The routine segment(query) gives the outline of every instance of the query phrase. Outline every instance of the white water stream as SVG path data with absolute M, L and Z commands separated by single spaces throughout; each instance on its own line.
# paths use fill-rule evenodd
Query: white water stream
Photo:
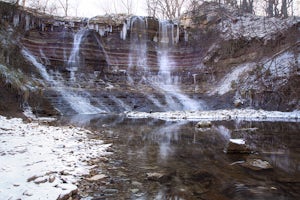
M 174 24 L 168 21 L 161 21 L 159 25 L 158 41 L 159 43 L 157 49 L 157 61 L 159 70 L 157 75 L 150 74 L 151 70 L 147 62 L 147 44 L 148 40 L 147 33 L 148 23 L 146 18 L 136 16 L 131 18 L 130 25 L 130 46 L 129 63 L 128 71 L 132 71 L 133 67 L 137 67 L 139 73 L 141 73 L 141 82 L 145 82 L 151 86 L 154 89 L 164 96 L 166 104 L 161 103 L 152 95 L 146 94 L 149 100 L 155 105 L 159 106 L 159 108 L 165 111 L 174 110 L 190 110 L 188 111 L 202 110 L 204 103 L 199 100 L 194 100 L 182 92 L 180 88 L 179 77 L 171 75 L 174 68 L 176 70 L 176 63 L 170 58 L 169 54 L 170 48 L 174 48 L 173 44 L 177 41 L 178 35 L 178 30 L 174 28 Z M 129 74 L 128 78 L 130 83 L 133 85 L 134 81 Z
M 22 52 L 25 58 L 29 61 L 36 67 L 40 74 L 42 76 L 46 83 L 48 85 L 61 95 L 63 99 L 67 102 L 74 111 L 79 114 L 92 114 L 103 113 L 104 111 L 99 108 L 96 107 L 91 104 L 89 98 L 86 97 L 81 95 L 77 92 L 72 91 L 67 88 L 67 86 L 65 86 L 63 82 L 56 79 L 51 75 L 47 72 L 47 70 L 45 66 L 39 62 L 37 60 L 28 50 L 24 49 L 23 48 Z M 60 72 L 55 72 L 58 73 Z
M 67 65 L 67 69 L 70 73 L 70 80 L 73 82 L 77 81 L 76 80 L 75 72 L 77 71 L 80 66 L 81 62 L 80 57 L 80 46 L 83 39 L 86 33 L 86 29 L 83 29 L 79 31 L 74 35 L 73 46 L 72 50 L 69 57 Z

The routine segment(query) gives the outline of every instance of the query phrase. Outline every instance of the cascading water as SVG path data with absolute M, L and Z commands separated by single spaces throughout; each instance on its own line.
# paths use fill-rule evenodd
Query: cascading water
M 138 70 L 138 72 L 142 73 L 142 75 L 141 80 L 145 79 L 145 73 L 146 75 L 148 70 L 147 59 L 147 18 L 142 17 L 138 16 L 133 16 L 130 20 L 130 43 L 129 64 L 129 71 L 132 71 L 135 66 Z M 129 74 L 128 78 L 131 84 L 134 82 Z
M 176 68 L 176 63 L 170 58 L 169 53 L 169 48 L 172 48 L 174 43 L 178 37 L 178 30 L 175 36 L 174 33 L 174 23 L 167 21 L 161 21 L 159 30 L 159 40 L 160 44 L 158 46 L 158 55 L 159 71 L 158 75 L 156 79 L 155 85 L 164 91 L 166 99 L 168 103 L 168 107 L 173 110 L 198 110 L 203 108 L 202 104 L 204 103 L 195 100 L 182 93 L 178 84 L 178 79 L 176 76 L 172 76 L 172 68 Z
M 24 49 L 23 48 L 22 52 L 25 58 L 33 64 L 37 69 L 43 78 L 49 86 L 62 96 L 62 97 L 76 113 L 81 114 L 92 114 L 103 113 L 104 111 L 92 105 L 87 97 L 82 96 L 77 93 L 67 89 L 63 82 L 59 80 L 52 75 L 48 73 L 46 68 L 44 65 L 37 61 L 37 59 L 28 51 Z M 57 77 L 61 76 L 59 72 L 57 72 L 53 74 Z
M 183 92 L 180 87 L 180 76 L 174 74 L 176 71 L 176 62 L 172 59 L 173 53 L 177 51 L 173 45 L 178 42 L 179 36 L 178 26 L 170 22 L 162 22 L 144 17 L 140 17 L 134 16 L 124 24 L 121 35 L 125 45 L 129 44 L 129 50 L 127 70 L 123 68 L 122 61 L 115 62 L 115 58 L 110 48 L 105 49 L 109 43 L 102 43 L 101 35 L 97 35 L 97 32 L 87 29 L 82 29 L 72 36 L 72 49 L 69 49 L 70 36 L 70 32 L 64 32 L 65 36 L 64 44 L 68 44 L 63 49 L 63 57 L 66 67 L 61 71 L 52 72 L 51 68 L 47 69 L 42 63 L 51 66 L 54 64 L 49 61 L 41 48 L 39 55 L 42 62 L 39 62 L 29 51 L 24 50 L 25 57 L 35 65 L 49 87 L 51 91 L 48 93 L 50 99 L 54 96 L 54 105 L 64 114 L 69 114 L 70 109 L 79 114 L 128 111 L 135 109 L 144 111 L 155 110 L 159 111 L 182 110 L 198 110 L 202 108 L 200 101 L 195 101 Z M 121 84 L 113 85 L 116 80 L 127 81 L 125 86 L 129 86 L 129 90 L 123 93 Z M 121 70 L 125 72 L 121 77 L 113 77 L 114 73 L 119 73 Z M 106 66 L 112 66 L 111 70 L 117 69 L 117 71 L 112 71 Z M 58 71 L 61 67 L 57 66 Z M 101 73 L 98 76 L 96 72 Z
M 153 94 L 145 94 L 148 100 L 160 109 L 165 111 L 172 110 L 198 110 L 203 108 L 203 102 L 197 101 L 182 93 L 179 86 L 179 76 L 172 76 L 172 69 L 176 67 L 176 63 L 171 59 L 170 50 L 175 42 L 178 42 L 179 34 L 178 26 L 175 26 L 172 22 L 166 21 L 161 21 L 159 24 L 158 38 L 157 39 L 158 45 L 156 50 L 157 54 L 157 61 L 159 70 L 157 74 L 153 74 L 147 62 L 148 52 L 148 48 L 147 43 L 149 42 L 147 33 L 148 23 L 146 19 L 147 18 L 134 16 L 130 21 L 130 43 L 129 64 L 128 71 L 132 73 L 134 67 L 138 70 L 134 73 L 139 75 L 139 83 L 143 82 L 147 84 L 159 94 L 163 96 L 165 100 L 165 103 L 161 102 L 160 97 L 156 96 Z M 122 39 L 126 39 L 127 34 L 125 31 L 128 25 L 124 24 L 121 36 Z M 128 79 L 132 86 L 136 84 L 129 72 Z
M 176 30 L 175 25 L 169 21 L 160 21 L 159 25 L 159 29 L 157 55 L 158 63 L 159 67 L 159 71 L 157 75 L 151 83 L 156 87 L 154 88 L 159 88 L 164 95 L 167 103 L 167 110 L 198 110 L 203 108 L 202 102 L 192 99 L 186 95 L 182 93 L 179 84 L 179 76 L 172 76 L 172 69 L 176 69 L 176 62 L 171 59 L 170 52 L 170 48 L 173 48 L 174 43 L 178 41 L 178 25 Z
M 86 29 L 80 29 L 74 36 L 73 47 L 68 60 L 67 65 L 67 69 L 70 73 L 70 79 L 73 83 L 74 82 L 76 81 L 75 72 L 77 71 L 81 64 L 80 53 L 80 46 L 83 39 L 87 31 Z
M 198 110 L 203 109 L 203 102 L 197 101 L 193 99 L 182 93 L 178 84 L 178 79 L 176 76 L 172 76 L 172 68 L 176 68 L 176 63 L 170 58 L 169 53 L 169 48 L 173 46 L 174 42 L 178 39 L 178 28 L 175 36 L 174 34 L 174 23 L 167 21 L 161 21 L 159 25 L 159 42 L 160 42 L 158 51 L 158 55 L 159 71 L 156 86 L 163 90 L 165 92 L 165 96 L 169 105 L 168 105 L 171 109 L 176 110 Z

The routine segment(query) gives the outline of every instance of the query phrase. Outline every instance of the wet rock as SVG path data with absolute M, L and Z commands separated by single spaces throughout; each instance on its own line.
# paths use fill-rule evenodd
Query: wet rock
M 135 188 L 137 189 L 131 189 L 131 192 L 134 193 L 134 194 L 139 192 L 139 189 Z
M 104 188 L 103 193 L 110 194 L 114 194 L 119 192 L 119 190 L 115 189 L 105 189 Z
M 239 99 L 235 99 L 234 102 L 233 102 L 235 107 L 237 108 L 241 107 L 244 103 L 243 100 Z
M 148 180 L 158 181 L 160 179 L 165 175 L 161 173 L 153 172 L 155 173 L 147 173 L 146 175 Z
M 35 180 L 39 177 L 35 175 L 33 176 L 28 178 L 27 181 L 28 182 L 30 182 Z
M 48 177 L 50 178 L 48 179 L 49 183 L 53 183 L 55 180 L 55 176 L 52 175 Z
M 259 129 L 256 127 L 252 128 L 245 128 L 233 130 L 233 132 L 251 132 L 249 133 L 257 131 Z
M 257 158 L 247 158 L 246 162 L 241 164 L 243 167 L 251 169 L 256 171 L 270 169 L 274 168 L 270 165 L 270 163 L 261 159 Z
M 225 149 L 224 148 L 224 152 L 228 154 L 235 153 L 248 154 L 252 153 L 252 150 L 251 149 L 246 143 L 243 139 L 230 139 L 230 140 Z
M 23 192 L 24 197 L 25 196 L 29 196 L 27 197 L 33 196 L 33 194 L 26 190 L 26 191 Z
M 172 173 L 167 173 L 169 174 L 165 173 L 154 172 L 152 173 L 147 173 L 146 175 L 148 180 L 162 182 L 167 182 L 167 181 L 171 180 L 172 176 Z
M 143 185 L 142 183 L 137 181 L 133 181 L 132 184 L 133 186 L 140 187 Z
M 106 157 L 101 157 L 98 159 L 102 162 L 107 163 L 109 162 L 109 159 Z
M 72 197 L 76 196 L 78 193 L 78 188 L 76 186 L 69 184 L 61 184 L 57 186 L 57 187 L 62 189 L 63 191 L 59 196 L 57 199 L 58 200 L 67 200 L 72 199 Z
M 40 184 L 45 183 L 49 180 L 45 177 L 40 177 L 35 180 L 34 181 L 35 184 Z
M 196 128 L 208 128 L 212 127 L 212 123 L 209 121 L 201 121 L 196 124 Z
M 193 173 L 191 179 L 200 183 L 201 183 L 201 186 L 205 188 L 202 189 L 209 187 L 214 181 L 216 179 L 214 175 L 204 170 L 198 170 L 194 172 Z
M 277 181 L 281 183 L 289 183 L 296 184 L 300 183 L 300 178 L 294 177 L 280 177 L 276 179 L 278 180 Z
M 95 175 L 90 178 L 87 178 L 88 181 L 98 181 L 103 179 L 107 177 L 106 175 L 102 174 L 97 174 L 99 175 Z

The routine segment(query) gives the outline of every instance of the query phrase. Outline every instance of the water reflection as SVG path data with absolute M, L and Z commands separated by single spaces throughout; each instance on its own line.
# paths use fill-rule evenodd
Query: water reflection
M 154 142 L 158 144 L 159 148 L 159 155 L 161 159 L 161 160 L 165 160 L 168 156 L 173 154 L 174 152 L 174 145 L 171 144 L 180 140 L 179 135 L 179 133 L 180 127 L 188 123 L 186 122 L 175 123 L 165 122 L 167 123 L 163 126 L 158 128 L 156 128 L 152 131 L 146 136 L 147 140 L 153 141 Z
M 215 129 L 219 134 L 220 132 L 221 137 L 226 141 L 230 141 L 228 140 L 232 138 L 231 135 L 231 131 L 229 129 L 222 125 L 218 125 L 220 126 L 215 127 Z
M 61 123 L 73 123 L 93 129 L 102 134 L 108 141 L 113 142 L 114 154 L 107 170 L 112 180 L 106 187 L 117 188 L 119 192 L 112 199 L 117 199 L 121 196 L 128 199 L 233 199 L 300 199 L 300 137 L 299 133 L 300 123 L 232 121 L 213 122 L 212 128 L 195 129 L 196 122 L 168 122 L 150 119 L 129 119 L 119 115 L 90 116 L 83 120 L 77 117 L 70 119 L 62 119 Z M 230 138 L 242 138 L 254 150 L 254 154 L 226 154 L 222 151 Z M 246 161 L 252 158 L 264 160 L 270 163 L 274 169 L 257 171 L 243 166 Z M 150 173 L 162 174 L 163 178 L 151 179 L 146 175 Z M 93 191 L 105 195 L 105 191 L 95 187 Z M 93 196 L 93 192 L 89 194 Z

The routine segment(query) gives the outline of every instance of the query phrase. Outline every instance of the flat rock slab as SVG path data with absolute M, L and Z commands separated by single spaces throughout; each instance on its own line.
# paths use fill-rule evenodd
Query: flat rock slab
M 257 158 L 247 158 L 246 162 L 241 164 L 243 167 L 251 169 L 256 171 L 263 170 L 271 169 L 273 168 L 270 163 L 261 159 Z

